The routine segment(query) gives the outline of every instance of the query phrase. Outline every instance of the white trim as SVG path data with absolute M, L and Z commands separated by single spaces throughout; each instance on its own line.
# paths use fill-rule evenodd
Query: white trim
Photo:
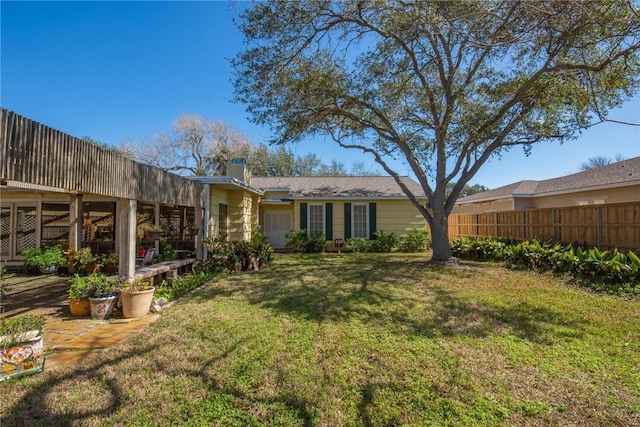
M 310 225 L 311 221 L 311 214 L 310 209 L 313 206 L 317 206 L 321 207 L 322 223 L 322 229 L 319 231 L 323 234 L 325 234 L 326 228 L 326 208 L 325 203 L 307 203 L 307 235 L 311 238 L 311 229 Z
M 369 203 L 351 203 L 351 232 L 352 238 L 363 238 L 369 240 L 371 237 L 369 231 L 370 220 L 369 215 Z M 366 237 L 355 237 L 355 206 L 365 206 L 365 215 L 366 219 L 365 228 L 365 233 Z

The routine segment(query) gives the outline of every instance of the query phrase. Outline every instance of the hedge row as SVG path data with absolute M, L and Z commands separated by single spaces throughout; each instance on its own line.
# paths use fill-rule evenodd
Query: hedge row
M 490 238 L 458 238 L 452 242 L 452 255 L 464 259 L 487 261 L 500 261 L 505 262 L 508 268 L 551 272 L 556 274 L 569 276 L 576 282 L 582 285 L 611 293 L 623 295 L 640 295 L 640 257 L 633 252 L 623 253 L 617 250 L 607 251 L 601 251 L 596 248 L 587 249 L 573 244 L 564 245 L 556 242 L 535 240 L 518 243 Z

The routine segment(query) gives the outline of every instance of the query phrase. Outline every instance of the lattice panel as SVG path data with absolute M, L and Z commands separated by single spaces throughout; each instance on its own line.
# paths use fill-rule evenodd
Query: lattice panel
M 36 207 L 18 207 L 16 212 L 17 216 L 16 221 L 17 226 L 16 241 L 16 253 L 19 254 L 25 249 L 37 246 L 36 245 Z
M 0 254 L 3 256 L 8 257 L 10 253 L 10 242 L 11 220 L 11 208 L 2 208 L 0 218 Z

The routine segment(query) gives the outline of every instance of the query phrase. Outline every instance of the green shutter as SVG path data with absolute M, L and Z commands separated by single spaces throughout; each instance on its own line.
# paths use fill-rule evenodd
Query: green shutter
M 307 203 L 300 203 L 300 229 L 305 231 L 308 227 L 307 217 L 308 211 Z
M 351 238 L 351 203 L 345 203 L 344 206 L 344 228 L 345 240 Z
M 332 203 L 326 203 L 325 206 L 325 232 L 326 240 L 333 240 L 333 220 L 332 207 Z
M 376 203 L 369 203 L 369 238 L 371 239 L 375 239 L 375 231 L 377 227 L 376 220 Z

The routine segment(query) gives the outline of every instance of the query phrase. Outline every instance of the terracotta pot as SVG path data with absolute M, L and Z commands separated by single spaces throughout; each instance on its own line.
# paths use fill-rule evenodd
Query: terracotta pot
M 88 317 L 91 313 L 89 299 L 88 298 L 80 300 L 70 300 L 70 311 L 72 316 L 81 317 Z
M 146 238 L 151 241 L 160 240 L 162 236 L 162 231 L 147 231 L 146 234 Z
M 105 264 L 103 268 L 105 274 L 109 275 L 113 275 L 118 273 L 118 264 L 114 264 L 110 263 L 109 264 Z
M 95 319 L 103 320 L 109 318 L 115 305 L 117 297 L 116 295 L 104 298 L 89 298 L 90 305 L 90 309 L 91 317 Z
M 154 288 L 149 288 L 151 289 L 140 291 L 122 291 L 120 296 L 122 305 L 122 310 L 124 318 L 137 318 L 144 317 L 149 311 L 153 297 Z
M 98 273 L 100 268 L 100 264 L 87 264 L 85 267 L 85 273 L 88 275 L 96 273 Z

